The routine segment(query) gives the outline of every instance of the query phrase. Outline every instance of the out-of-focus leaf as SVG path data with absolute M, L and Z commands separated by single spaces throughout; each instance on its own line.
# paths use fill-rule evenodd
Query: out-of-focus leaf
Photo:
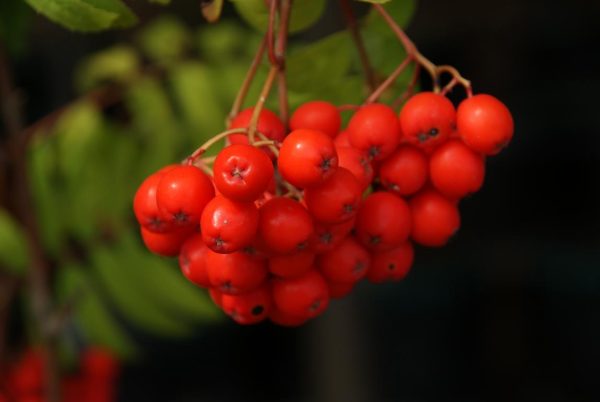
M 0 3 L 0 38 L 11 53 L 18 53 L 23 50 L 26 43 L 25 37 L 29 23 L 31 13 L 31 8 L 26 5 L 22 0 L 2 0 Z
M 81 91 L 85 91 L 95 86 L 108 82 L 127 83 L 138 74 L 139 66 L 139 60 L 135 50 L 127 46 L 121 45 L 107 49 L 95 54 L 83 62 L 78 69 L 76 75 L 76 85 Z
M 261 40 L 260 36 L 255 32 L 233 22 L 225 20 L 213 25 L 204 26 L 195 33 L 195 42 L 203 59 L 210 62 L 211 65 L 215 63 L 222 63 L 227 65 L 222 70 L 226 71 L 228 69 L 241 64 L 248 68 L 251 58 L 258 47 Z M 244 55 L 248 60 L 247 64 L 243 62 Z
M 28 264 L 28 259 L 27 247 L 24 233 L 19 225 L 8 212 L 0 208 L 0 266 L 8 269 L 11 273 L 22 274 L 25 270 Z
M 81 329 L 90 344 L 106 347 L 122 359 L 134 357 L 137 353 L 137 349 L 134 343 L 125 331 L 120 327 L 118 322 L 109 310 L 83 267 L 72 265 L 66 265 L 57 271 L 57 288 L 58 298 L 61 303 L 72 303 L 71 307 L 74 321 Z
M 357 1 L 370 3 L 375 4 L 381 4 L 388 3 L 392 0 L 357 0 Z M 397 2 L 400 1 L 402 0 L 397 0 Z
M 77 31 L 89 32 L 117 28 L 129 27 L 137 22 L 137 18 L 129 8 L 121 0 L 26 0 L 34 9 L 48 18 L 66 28 Z
M 212 23 L 218 21 L 222 11 L 223 4 L 223 0 L 206 0 L 201 3 L 201 7 L 202 13 L 206 20 Z
M 306 29 L 316 22 L 321 16 L 324 10 L 326 0 L 302 0 L 294 2 L 290 17 L 289 32 L 294 33 Z M 246 22 L 259 31 L 266 31 L 268 27 L 269 14 L 269 10 L 264 0 L 231 0 L 234 4 L 238 12 Z
M 395 0 L 385 5 L 385 10 L 393 17 L 394 21 L 402 27 L 407 26 L 413 15 L 416 7 L 416 0 Z M 380 34 L 384 33 L 385 34 L 393 35 L 391 30 L 376 10 L 372 9 L 367 16 L 365 20 L 365 27 L 369 29 L 373 29 Z M 367 1 L 373 3 L 375 3 L 379 1 L 360 0 L 363 1 Z M 363 35 L 367 37 L 367 32 Z
M 163 5 L 167 5 L 171 3 L 171 0 L 149 0 L 150 3 L 154 3 Z
M 181 58 L 188 48 L 190 44 L 190 35 L 186 27 L 178 20 L 173 17 L 165 16 L 154 21 L 147 27 L 142 32 L 138 39 L 143 50 L 151 59 L 160 64 L 169 64 Z
M 123 317 L 140 328 L 159 335 L 182 336 L 191 333 L 188 323 L 165 310 L 153 297 L 152 293 L 145 293 L 143 283 L 149 279 L 150 275 L 138 269 L 127 264 L 127 259 L 123 259 L 119 251 L 104 246 L 100 246 L 90 252 L 95 278 L 102 287 L 110 301 Z M 176 298 L 176 293 L 171 295 Z

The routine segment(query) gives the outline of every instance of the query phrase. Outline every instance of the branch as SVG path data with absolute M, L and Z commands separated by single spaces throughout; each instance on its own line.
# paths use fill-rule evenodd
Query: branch
M 286 69 L 285 56 L 287 44 L 287 39 L 289 27 L 290 14 L 292 5 L 292 0 L 282 0 L 280 7 L 280 23 L 279 27 L 277 45 L 275 53 L 279 69 L 278 72 L 278 87 L 279 111 L 281 120 L 283 121 L 286 127 L 288 126 L 289 114 L 289 106 L 285 68 Z

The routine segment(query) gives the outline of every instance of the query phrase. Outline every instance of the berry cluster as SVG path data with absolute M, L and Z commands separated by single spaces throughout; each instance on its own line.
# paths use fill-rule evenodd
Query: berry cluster
M 182 272 L 194 284 L 210 290 L 213 301 L 238 323 L 251 325 L 267 318 L 280 325 L 297 326 L 324 312 L 331 298 L 344 297 L 363 277 L 374 283 L 402 280 L 413 263 L 413 243 L 431 247 L 443 246 L 460 227 L 459 200 L 479 189 L 484 181 L 485 156 L 496 154 L 509 143 L 513 133 L 513 120 L 507 107 L 492 96 L 482 94 L 469 97 L 456 108 L 442 93 L 422 92 L 410 98 L 398 114 L 386 104 L 372 103 L 356 109 L 345 130 L 341 130 L 340 112 L 334 105 L 321 101 L 306 102 L 294 112 L 290 120 L 290 132 L 273 112 L 263 109 L 257 116 L 258 142 L 251 133 L 253 108 L 241 112 L 231 123 L 229 132 L 240 129 L 239 133 L 229 135 L 228 144 L 214 159 L 211 176 L 206 160 L 191 157 L 185 164 L 168 166 L 153 174 L 142 183 L 135 197 L 134 208 L 145 244 L 151 251 L 164 256 L 178 256 Z
M 79 370 L 63 378 L 60 387 L 61 400 L 67 402 L 111 402 L 116 400 L 116 381 L 119 369 L 118 363 L 112 355 L 101 349 L 91 348 L 84 351 L 81 357 Z M 42 402 L 46 401 L 45 395 L 46 377 L 44 366 L 44 358 L 41 352 L 35 348 L 25 352 L 17 362 L 11 366 L 6 374 L 0 378 L 6 378 L 6 383 L 0 383 L 0 402 Z

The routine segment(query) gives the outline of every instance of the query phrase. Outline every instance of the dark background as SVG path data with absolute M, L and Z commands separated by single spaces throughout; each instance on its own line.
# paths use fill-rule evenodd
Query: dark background
M 125 367 L 120 383 L 120 401 L 553 401 L 600 401 L 600 226 L 599 222 L 600 144 L 600 65 L 596 59 L 600 50 L 600 1 L 528 1 L 422 0 L 408 31 L 423 53 L 437 63 L 454 65 L 474 83 L 475 91 L 493 94 L 510 106 L 517 128 L 511 146 L 499 156 L 489 158 L 486 185 L 479 193 L 462 203 L 462 230 L 445 249 L 418 249 L 413 271 L 403 283 L 376 287 L 363 282 L 349 299 L 335 302 L 324 316 L 297 330 L 265 325 L 249 328 L 227 323 L 200 330 L 193 340 L 172 342 L 139 336 L 147 349 L 146 359 Z M 127 32 L 76 36 L 38 17 L 27 51 L 18 63 L 17 79 L 27 96 L 28 117 L 31 122 L 74 97 L 71 74 L 78 60 L 88 53 L 131 35 Z M 194 2 L 175 1 L 169 10 L 197 24 L 200 18 Z M 334 0 L 320 25 L 306 35 L 316 35 L 341 21 Z M 141 10 L 143 20 L 150 19 L 154 9 Z

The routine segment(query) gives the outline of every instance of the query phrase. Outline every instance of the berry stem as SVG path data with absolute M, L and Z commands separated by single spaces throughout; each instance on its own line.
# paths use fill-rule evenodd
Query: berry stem
M 302 194 L 301 191 L 297 189 L 297 188 L 286 181 L 282 179 L 279 182 L 282 186 L 286 188 L 287 192 L 282 196 L 287 197 L 291 196 L 299 200 L 303 199 L 302 198 Z
M 413 95 L 414 90 L 417 84 L 421 67 L 419 64 L 415 64 L 412 77 L 405 91 L 393 102 L 392 107 L 395 109 L 399 108 L 404 101 Z
M 268 76 L 264 84 L 260 94 L 257 102 L 254 107 L 249 126 L 248 131 L 248 135 L 249 143 L 252 144 L 255 142 L 255 137 L 257 130 L 258 120 L 267 98 L 272 87 L 275 79 L 277 76 L 279 69 L 277 65 L 274 65 L 270 68 Z
M 348 0 L 340 0 L 340 5 L 342 9 L 348 30 L 350 33 L 358 53 L 361 64 L 364 71 L 366 82 L 371 93 L 376 89 L 377 83 L 376 77 L 366 50 L 353 10 Z
M 271 140 L 260 140 L 262 141 L 257 141 L 253 143 L 253 146 L 258 147 L 263 146 L 267 146 L 271 145 L 273 146 L 275 145 L 275 141 Z
M 388 77 L 366 100 L 364 103 L 367 104 L 371 103 L 376 102 L 383 93 L 386 90 L 393 84 L 398 77 L 406 68 L 413 59 L 410 57 L 406 57 L 402 62 Z
M 257 51 L 247 72 L 243 82 L 237 94 L 231 109 L 226 120 L 226 126 L 229 127 L 232 119 L 239 114 L 245 99 L 257 72 L 259 66 L 260 66 L 267 44 L 267 36 L 265 36 L 261 42 Z
M 286 127 L 288 126 L 289 114 L 289 105 L 287 87 L 285 57 L 286 50 L 290 16 L 292 5 L 292 0 L 281 0 L 280 5 L 280 23 L 279 27 L 276 54 L 278 69 L 278 89 L 279 111 L 280 117 Z
M 247 133 L 248 129 L 244 128 L 236 128 L 234 129 L 227 130 L 216 135 L 211 138 L 204 143 L 192 153 L 192 154 L 182 161 L 182 164 L 194 164 L 198 158 L 202 155 L 213 145 L 224 138 L 232 134 L 243 134 Z
M 271 140 L 263 134 L 257 131 L 256 133 L 257 137 L 261 140 L 260 142 L 270 141 L 272 143 L 270 144 L 266 144 L 268 148 L 272 151 L 274 155 L 278 156 L 279 154 L 279 149 L 277 148 L 277 144 L 275 141 Z M 257 144 L 255 141 L 254 145 L 256 146 Z

